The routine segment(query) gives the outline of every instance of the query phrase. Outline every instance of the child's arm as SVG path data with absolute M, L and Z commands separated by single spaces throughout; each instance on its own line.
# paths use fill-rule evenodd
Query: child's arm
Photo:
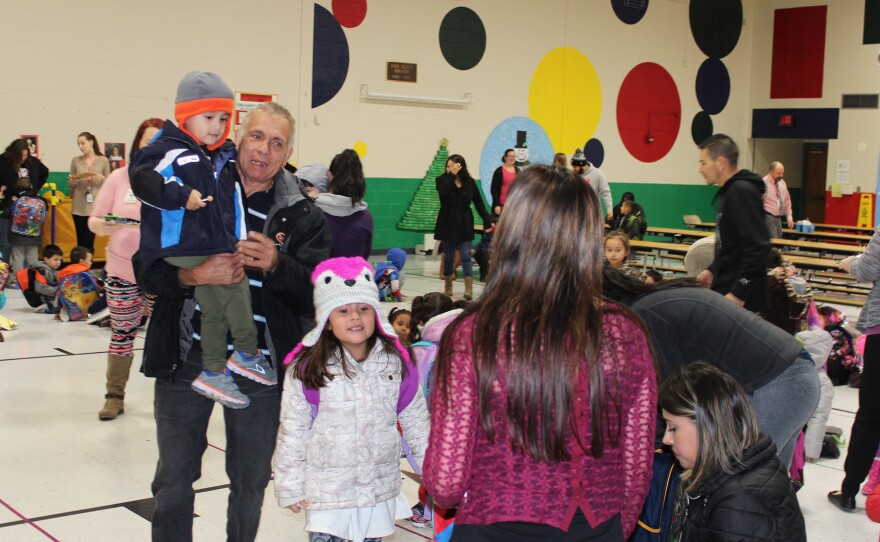
M 136 155 L 129 172 L 132 190 L 137 198 L 147 205 L 165 210 L 178 210 L 182 208 L 187 208 L 193 188 L 184 184 L 182 180 L 177 176 L 174 167 L 177 157 L 187 151 L 181 148 L 170 148 L 157 142 L 140 150 Z
M 280 423 L 273 463 L 275 492 L 281 507 L 288 507 L 294 504 L 296 508 L 308 507 L 299 505 L 306 501 L 305 484 L 307 468 L 307 456 L 311 422 L 311 408 L 305 398 L 301 381 L 294 377 L 296 371 L 291 368 L 286 372 L 281 407 Z M 299 510 L 291 508 L 295 513 Z

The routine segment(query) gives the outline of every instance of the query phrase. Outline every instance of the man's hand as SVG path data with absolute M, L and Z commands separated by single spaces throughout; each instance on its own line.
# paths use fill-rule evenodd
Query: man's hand
M 737 297 L 731 293 L 728 293 L 725 297 L 730 300 L 732 301 L 741 307 L 744 307 L 745 303 L 745 302 Z
M 199 265 L 191 269 L 180 269 L 178 273 L 178 280 L 182 286 L 195 286 L 208 285 L 221 286 L 240 283 L 245 277 L 242 261 L 242 257 L 236 254 L 216 254 L 209 257 Z
M 707 269 L 697 275 L 696 280 L 703 286 L 707 288 L 711 287 L 713 280 L 713 276 L 712 272 Z
M 193 189 L 190 194 L 186 203 L 185 208 L 190 211 L 194 211 L 207 205 L 202 199 L 202 194 L 197 190 Z
M 310 505 L 307 500 L 303 500 L 298 503 L 291 504 L 287 507 L 295 513 L 299 513 L 302 510 L 309 509 Z
M 249 231 L 247 240 L 238 242 L 238 254 L 244 255 L 244 265 L 262 270 L 265 273 L 271 273 L 276 268 L 278 261 L 278 250 L 272 240 L 261 233 L 254 231 Z
M 793 219 L 787 219 L 788 230 L 789 229 L 794 229 L 795 224 L 794 223 Z

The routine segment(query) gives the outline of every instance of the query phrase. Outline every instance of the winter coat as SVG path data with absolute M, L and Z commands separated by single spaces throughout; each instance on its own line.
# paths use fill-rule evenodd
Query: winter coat
M 828 419 L 831 411 L 834 393 L 834 387 L 824 368 L 826 362 L 833 347 L 833 339 L 829 332 L 822 328 L 798 333 L 795 337 L 803 342 L 805 350 L 809 353 L 816 366 L 819 377 L 820 389 L 819 402 L 815 411 L 809 421 L 805 433 L 804 445 L 806 457 L 816 459 L 820 457 Z
M 743 464 L 733 464 L 734 473 L 728 474 L 720 470 L 711 474 L 686 494 L 687 502 L 686 514 L 683 520 L 680 542 L 712 541 L 717 542 L 750 541 L 795 542 L 806 541 L 805 525 L 803 516 L 786 472 L 776 456 L 776 448 L 768 435 L 761 435 L 760 440 L 744 452 Z
M 492 211 L 494 212 L 495 208 L 503 206 L 501 199 L 503 184 L 503 175 L 504 171 L 502 166 L 499 166 L 493 173 L 492 179 L 490 187 L 490 191 L 492 198 Z M 517 177 L 521 172 L 521 168 L 514 165 Z
M 134 153 L 129 171 L 133 193 L 142 201 L 140 230 L 141 234 L 140 252 L 143 263 L 147 268 L 157 259 L 175 256 L 209 256 L 215 254 L 235 252 L 237 242 L 246 236 L 243 193 L 235 166 L 235 148 L 231 141 L 227 141 L 218 149 L 209 154 L 170 121 L 166 121 L 161 136 L 154 142 Z M 203 198 L 212 197 L 206 206 L 193 211 L 184 209 L 188 198 L 194 189 L 199 191 Z
M 451 173 L 446 173 L 436 178 L 436 187 L 440 200 L 440 209 L 437 217 L 434 236 L 436 240 L 443 241 L 457 242 L 474 241 L 474 219 L 470 206 L 472 202 L 484 223 L 489 223 L 489 216 L 484 205 L 480 190 L 473 179 L 463 179 L 461 188 L 455 185 L 456 176 Z
M 372 249 L 372 242 L 374 230 L 374 221 L 372 215 L 367 209 L 367 203 L 362 201 L 353 205 L 350 197 L 327 193 L 321 193 L 315 199 L 315 203 L 324 213 L 331 232 L 333 242 L 331 257 L 361 257 L 368 260 Z
M 870 293 L 860 313 L 856 327 L 863 332 L 875 326 L 880 325 L 880 224 L 874 232 L 865 252 L 855 257 L 851 262 L 851 274 L 861 281 L 874 283 Z
M 762 199 L 764 191 L 764 184 L 762 179 L 750 171 L 740 170 L 721 187 L 714 198 L 720 200 L 716 221 L 715 257 L 709 268 L 713 276 L 711 289 L 725 295 L 730 293 L 745 302 L 745 309 L 752 311 L 762 311 L 768 306 L 767 265 L 771 248 L 768 231 L 765 223 Z
M 22 189 L 16 186 L 20 172 L 14 169 L 12 164 L 3 156 L 0 156 L 0 186 L 5 186 L 6 190 L 0 198 L 0 218 L 9 218 L 12 204 L 11 197 Z M 38 159 L 30 155 L 21 167 L 28 170 L 32 190 L 34 194 L 38 194 L 47 180 L 49 172 L 47 167 Z
M 398 422 L 402 428 L 405 439 L 419 465 L 423 463 L 428 441 L 430 422 L 422 391 L 418 391 L 409 405 L 398 416 L 397 405 L 401 384 L 401 362 L 398 356 L 385 352 L 383 343 L 378 341 L 365 360 L 358 363 L 345 351 L 349 375 L 345 375 L 340 359 L 331 359 L 326 370 L 333 378 L 321 389 L 317 415 L 313 420 L 311 407 L 305 397 L 302 383 L 292 368 L 286 372 L 282 402 L 281 419 L 274 458 L 275 490 L 282 508 L 305 499 L 309 502 L 311 510 L 370 507 L 396 497 L 401 487 L 400 462 L 402 451 Z

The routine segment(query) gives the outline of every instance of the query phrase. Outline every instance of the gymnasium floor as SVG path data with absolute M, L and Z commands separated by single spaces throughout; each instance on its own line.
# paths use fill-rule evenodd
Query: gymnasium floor
M 126 413 L 113 422 L 98 422 L 97 412 L 103 403 L 104 377 L 109 330 L 80 322 L 59 322 L 46 315 L 32 313 L 19 292 L 10 290 L 8 303 L 1 314 L 19 323 L 14 331 L 3 331 L 6 341 L 0 344 L 0 471 L 0 542 L 90 541 L 150 540 L 151 482 L 157 459 L 152 404 L 152 381 L 133 370 L 126 394 Z M 857 512 L 849 515 L 827 503 L 825 493 L 840 486 L 844 449 L 841 458 L 806 465 L 806 485 L 798 494 L 811 542 L 877 541 L 880 525 L 870 522 L 864 513 L 864 497 L 857 497 Z M 212 419 L 195 505 L 194 534 L 195 541 L 224 540 L 228 482 L 224 469 L 224 434 L 222 417 L 218 411 Z M 303 517 L 278 507 L 270 482 L 264 504 L 258 541 L 306 541 Z M 439 261 L 430 257 L 409 256 L 404 292 L 409 298 L 443 288 L 437 274 Z M 837 386 L 830 423 L 848 432 L 857 406 L 857 390 Z M 401 520 L 394 535 L 385 539 L 391 542 L 427 540 L 430 535 Z M 416 486 L 404 477 L 404 493 L 414 502 Z M 455 293 L 460 298 L 463 286 L 458 280 Z M 842 307 L 854 319 L 853 308 Z M 475 291 L 478 295 L 482 287 L 477 282 Z M 410 469 L 404 460 L 401 468 Z

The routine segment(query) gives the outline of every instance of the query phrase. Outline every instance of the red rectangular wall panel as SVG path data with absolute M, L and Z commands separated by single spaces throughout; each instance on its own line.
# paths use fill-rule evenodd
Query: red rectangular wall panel
M 813 6 L 800 8 L 780 9 L 775 10 L 773 36 L 770 98 L 822 98 L 827 10 L 827 6 Z

